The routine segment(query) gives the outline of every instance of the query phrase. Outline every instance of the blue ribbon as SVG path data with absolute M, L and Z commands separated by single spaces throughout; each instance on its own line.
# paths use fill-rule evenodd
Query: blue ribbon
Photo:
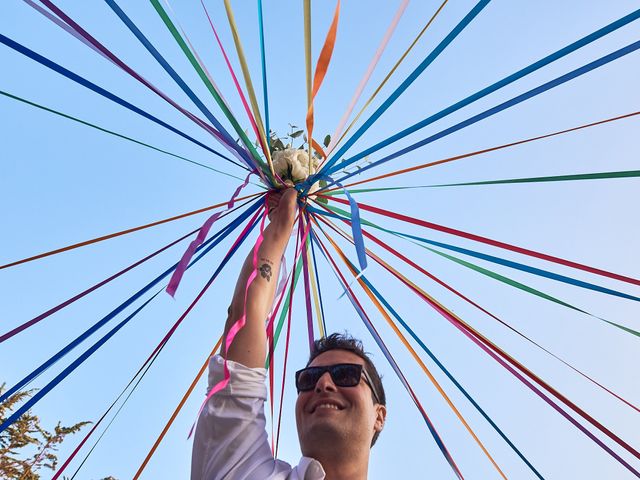
M 349 202 L 351 214 L 351 220 L 352 234 L 360 268 L 362 272 L 367 268 L 367 264 L 366 249 L 365 249 L 360 217 L 360 211 L 357 203 L 345 187 L 336 181 L 332 182 L 336 184 L 341 188 L 347 197 Z M 333 181 L 330 177 L 322 176 L 319 180 Z
M 322 174 L 329 174 L 332 170 L 333 166 L 344 154 L 362 135 L 397 99 L 423 72 L 466 27 L 488 4 L 491 0 L 481 0 L 456 26 L 401 84 L 367 120 L 343 145 L 324 165 L 319 173 Z
M 114 0 L 104 0 L 108 5 L 143 45 L 148 51 L 180 87 L 184 92 L 194 103 L 198 108 L 216 128 L 224 138 L 229 146 L 239 153 L 252 170 L 255 166 L 255 162 L 244 149 L 240 148 L 228 132 L 223 126 L 169 64 L 164 58 L 137 27 L 117 4 Z
M 218 152 L 192 137 L 132 104 L 110 92 L 54 62 L 5 36 L 0 33 L 0 42 L 43 65 L 114 102 L 160 125 L 218 156 L 242 168 L 246 168 L 233 160 Z
M 268 91 L 266 69 L 266 61 L 264 37 L 263 12 L 262 0 L 258 0 L 258 15 L 260 39 L 261 63 L 262 73 L 263 91 L 265 115 L 265 131 L 268 143 L 267 148 L 269 147 L 270 138 L 269 112 L 268 97 Z
M 479 91 L 460 101 L 382 141 L 350 158 L 340 164 L 339 170 L 389 145 L 410 134 L 415 132 L 472 103 L 517 80 L 526 76 L 555 61 L 640 18 L 640 9 L 637 10 L 565 47 Z M 330 175 L 339 168 L 333 168 L 326 173 Z
M 177 262 L 149 283 L 87 330 L 66 346 L 5 392 L 0 397 L 0 403 L 4 402 L 8 398 L 41 374 L 108 322 L 169 275 L 176 268 Z M 244 212 L 199 247 L 197 251 L 204 249 L 191 263 L 187 269 L 197 262 L 249 217 L 252 213 L 256 211 L 263 201 L 261 196 Z
M 339 179 L 341 182 L 355 175 L 412 151 L 471 125 L 553 88 L 613 61 L 637 50 L 640 48 L 640 40 L 602 57 L 582 67 L 576 69 L 544 84 L 530 90 L 509 100 L 465 120 L 455 125 L 441 131 L 370 164 L 365 166 L 357 171 L 346 175 Z M 338 183 L 334 179 L 333 183 Z

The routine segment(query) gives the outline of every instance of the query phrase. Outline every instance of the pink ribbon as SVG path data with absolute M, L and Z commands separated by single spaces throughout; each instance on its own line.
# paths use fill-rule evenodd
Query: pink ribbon
M 229 382 L 230 378 L 230 374 L 228 368 L 227 353 L 229 348 L 238 332 L 243 328 L 246 323 L 246 307 L 248 292 L 251 285 L 257 276 L 258 268 L 258 255 L 259 249 L 264 239 L 264 229 L 265 221 L 268 215 L 268 209 L 265 207 L 261 222 L 259 235 L 253 250 L 253 269 L 247 281 L 245 288 L 243 314 L 231 327 L 227 333 L 225 340 L 225 344 L 224 348 L 225 356 L 223 367 L 224 371 L 224 375 L 223 379 L 211 388 L 199 410 L 197 417 L 199 417 L 210 398 L 218 392 L 225 388 Z M 195 421 L 189 432 L 188 438 L 190 438 L 193 432 L 195 425 Z
M 196 238 L 192 241 L 183 255 L 172 276 L 166 289 L 166 292 L 173 297 L 178 287 L 186 269 L 198 246 L 202 244 L 206 238 L 211 228 L 218 218 L 226 211 L 234 207 L 236 199 L 243 188 L 248 184 L 250 176 L 256 171 L 254 170 L 248 174 L 244 181 L 235 191 L 228 203 L 226 209 L 215 213 L 207 219 L 200 229 Z

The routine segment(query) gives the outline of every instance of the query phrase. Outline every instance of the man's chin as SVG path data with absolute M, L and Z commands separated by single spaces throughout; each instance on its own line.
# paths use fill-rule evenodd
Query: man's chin
M 300 441 L 303 455 L 308 456 L 314 455 L 307 455 L 306 451 L 312 452 L 314 448 L 322 447 L 326 451 L 326 446 L 335 444 L 338 445 L 347 437 L 347 433 L 344 427 L 344 422 L 329 417 L 315 418 L 312 424 L 308 425 L 305 431 L 304 437 L 300 437 Z

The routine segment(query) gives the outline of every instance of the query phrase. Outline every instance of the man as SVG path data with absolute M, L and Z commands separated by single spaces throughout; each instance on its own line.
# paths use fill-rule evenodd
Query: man
M 384 425 L 386 414 L 384 390 L 375 367 L 363 351 L 361 343 L 349 337 L 335 334 L 317 341 L 307 367 L 296 373 L 296 385 L 299 393 L 296 404 L 296 421 L 303 459 L 295 467 L 273 458 L 265 429 L 264 403 L 266 399 L 265 372 L 266 344 L 265 320 L 273 303 L 279 270 L 280 259 L 286 248 L 296 216 L 297 191 L 289 189 L 271 195 L 268 202 L 270 223 L 264 230 L 264 239 L 258 253 L 258 274 L 245 295 L 247 281 L 253 270 L 253 251 L 247 258 L 240 273 L 226 324 L 224 336 L 246 309 L 246 324 L 238 333 L 225 355 L 231 378 L 229 384 L 209 400 L 199 419 L 194 441 L 191 480 L 198 480 L 267 480 L 366 480 L 370 449 Z M 209 389 L 223 379 L 224 358 L 217 356 L 210 361 Z

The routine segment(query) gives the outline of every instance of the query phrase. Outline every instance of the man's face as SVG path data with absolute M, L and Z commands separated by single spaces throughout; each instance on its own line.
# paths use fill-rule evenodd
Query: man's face
M 329 373 L 325 371 L 313 390 L 299 393 L 296 405 L 296 419 L 300 443 L 303 455 L 314 456 L 314 452 L 325 441 L 348 439 L 351 442 L 361 442 L 368 449 L 375 432 L 382 430 L 386 411 L 386 407 L 373 403 L 371 390 L 362 377 L 359 384 L 353 387 L 339 387 L 334 384 Z M 348 351 L 335 349 L 325 352 L 316 357 L 309 366 L 325 366 L 343 363 L 348 363 L 364 365 L 364 361 L 357 355 Z

